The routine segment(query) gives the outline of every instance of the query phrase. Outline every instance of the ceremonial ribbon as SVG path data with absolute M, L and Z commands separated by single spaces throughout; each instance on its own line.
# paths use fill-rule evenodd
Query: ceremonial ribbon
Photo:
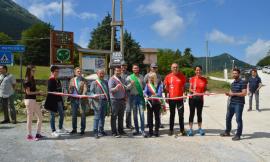
M 99 96 L 104 96 L 104 94 L 90 95 L 92 96 L 86 95 L 79 95 L 69 94 L 58 92 L 48 92 L 48 94 L 50 94 L 60 96 L 65 96 L 77 98 L 95 98 Z

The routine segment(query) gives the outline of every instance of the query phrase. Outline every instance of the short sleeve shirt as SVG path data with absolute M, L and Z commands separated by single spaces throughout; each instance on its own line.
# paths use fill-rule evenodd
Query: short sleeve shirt
M 25 89 L 28 88 L 30 89 L 30 92 L 36 92 L 36 84 L 34 80 L 30 81 L 25 81 L 24 83 L 24 87 Z M 25 98 L 26 99 L 36 99 L 36 95 L 27 95 L 26 93 Z
M 248 81 L 249 87 L 249 91 L 253 93 L 256 91 L 259 86 L 260 83 L 262 83 L 261 78 L 257 76 L 258 77 L 250 77 Z
M 13 76 L 12 74 L 8 74 L 4 75 L 0 75 L 0 79 L 1 83 L 0 88 L 0 97 L 7 98 L 14 94 L 14 92 L 13 85 L 16 84 L 16 80 Z
M 231 91 L 234 93 L 238 93 L 242 92 L 243 89 L 247 89 L 247 85 L 246 82 L 241 79 L 237 80 L 233 80 L 235 81 L 231 84 Z M 245 104 L 245 97 L 236 96 L 232 96 L 231 99 L 231 103 Z
M 184 75 L 181 73 L 176 74 L 170 73 L 172 74 L 169 74 L 165 77 L 164 84 L 168 93 L 169 93 L 169 97 L 171 98 L 183 96 L 185 83 L 186 83 L 186 79 Z
M 197 93 L 203 93 L 207 90 L 206 89 L 208 83 L 206 78 L 202 77 L 197 77 L 195 76 L 191 78 L 189 82 L 192 90 Z

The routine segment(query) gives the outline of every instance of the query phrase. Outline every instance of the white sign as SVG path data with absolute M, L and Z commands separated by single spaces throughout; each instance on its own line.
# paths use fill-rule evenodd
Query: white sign
M 94 73 L 98 70 L 101 69 L 105 69 L 105 61 L 106 61 L 105 57 L 99 56 L 83 56 L 82 59 L 82 69 L 84 73 Z

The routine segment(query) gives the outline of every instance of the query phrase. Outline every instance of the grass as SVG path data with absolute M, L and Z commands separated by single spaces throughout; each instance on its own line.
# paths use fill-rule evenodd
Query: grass
M 39 80 L 47 80 L 49 78 L 50 74 L 50 68 L 47 66 L 36 66 L 36 71 L 35 78 Z M 16 65 L 8 67 L 8 72 L 13 75 L 14 75 L 16 79 L 20 79 L 20 67 L 19 65 Z M 23 78 L 24 78 L 26 70 L 26 66 L 23 66 L 23 68 L 22 72 Z
M 230 88 L 230 84 L 226 82 L 213 80 L 209 79 L 208 80 L 208 87 L 209 91 L 213 92 L 220 93 L 228 92 Z
M 222 71 L 216 71 L 209 73 L 208 77 L 209 76 L 221 78 L 224 78 L 224 72 Z M 231 79 L 231 76 L 228 70 L 228 79 Z

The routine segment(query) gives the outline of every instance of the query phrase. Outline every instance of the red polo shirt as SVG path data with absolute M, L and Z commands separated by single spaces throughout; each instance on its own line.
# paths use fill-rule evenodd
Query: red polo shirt
M 169 97 L 173 98 L 174 97 L 178 97 L 183 96 L 185 83 L 186 83 L 186 79 L 184 75 L 183 74 L 179 72 L 180 73 L 175 74 L 171 73 L 166 76 L 164 82 L 166 89 L 169 94 Z
M 198 93 L 203 93 L 207 90 L 206 89 L 208 83 L 206 78 L 202 77 L 199 77 L 195 76 L 191 78 L 189 82 L 191 87 L 191 90 L 193 90 L 193 92 Z

